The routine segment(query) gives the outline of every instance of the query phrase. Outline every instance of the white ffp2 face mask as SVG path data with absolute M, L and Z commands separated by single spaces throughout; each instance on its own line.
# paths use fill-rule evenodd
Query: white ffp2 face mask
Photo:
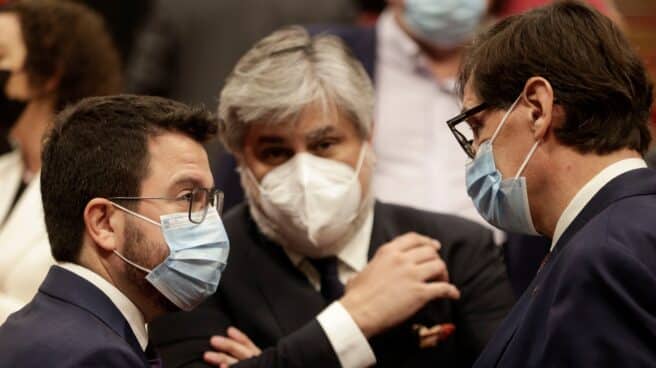
M 334 160 L 322 158 L 306 153 L 298 153 L 290 160 L 267 173 L 259 184 L 249 169 L 245 168 L 246 174 L 259 190 L 258 206 L 270 222 L 274 223 L 280 236 L 284 238 L 287 244 L 280 244 L 309 257 L 320 257 L 334 254 L 342 244 L 338 244 L 351 228 L 353 222 L 361 211 L 362 193 L 359 177 L 367 149 L 366 143 L 361 150 L 355 170 L 347 164 Z

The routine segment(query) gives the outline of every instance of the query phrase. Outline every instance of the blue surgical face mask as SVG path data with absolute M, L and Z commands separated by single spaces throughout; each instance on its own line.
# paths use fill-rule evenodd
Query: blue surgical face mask
M 486 141 L 481 144 L 473 161 L 466 165 L 466 181 L 467 191 L 478 211 L 486 221 L 499 228 L 511 232 L 535 235 L 539 235 L 535 229 L 532 221 L 528 199 L 525 177 L 520 177 L 539 144 L 538 140 L 534 144 L 514 177 L 509 179 L 503 179 L 502 175 L 496 167 L 492 146 L 493 142 L 512 111 L 518 102 L 519 97 L 506 113 L 490 140 Z
M 187 212 L 170 214 L 161 216 L 159 223 L 117 204 L 113 204 L 117 208 L 155 225 L 160 226 L 165 240 L 169 248 L 169 255 L 163 262 L 151 270 L 132 262 L 116 251 L 113 252 L 129 264 L 147 273 L 146 279 L 162 294 L 174 304 L 183 310 L 190 311 L 216 291 L 222 274 L 225 268 L 229 251 L 229 240 L 216 208 L 210 206 L 203 222 L 199 224 L 195 224 L 189 221 L 189 216 Z
M 458 46 L 473 37 L 486 11 L 487 5 L 487 0 L 405 0 L 405 6 L 404 17 L 406 24 L 424 40 L 440 48 L 453 48 Z

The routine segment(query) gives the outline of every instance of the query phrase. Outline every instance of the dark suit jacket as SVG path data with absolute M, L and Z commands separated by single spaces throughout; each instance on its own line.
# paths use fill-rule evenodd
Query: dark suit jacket
M 52 266 L 34 299 L 20 310 L 10 316 L 0 328 L 0 367 L 14 368 L 45 367 L 150 367 L 146 355 L 142 350 L 128 323 L 109 298 L 92 284 L 76 275 L 60 267 Z
M 228 266 L 216 294 L 193 312 L 170 315 L 150 324 L 151 337 L 168 367 L 201 364 L 203 351 L 209 350 L 209 337 L 214 334 L 225 334 L 227 327 L 233 325 L 245 332 L 264 352 L 260 357 L 242 362 L 237 366 L 248 367 L 340 367 L 339 362 L 326 336 L 315 318 L 327 305 L 319 292 L 315 291 L 304 274 L 293 265 L 282 248 L 263 237 L 252 220 L 246 205 L 241 205 L 225 216 L 225 225 L 233 245 Z M 370 340 L 380 366 L 408 366 L 412 367 L 435 366 L 453 367 L 470 366 L 514 302 L 499 249 L 493 242 L 491 232 L 476 224 L 456 217 L 436 214 L 399 206 L 377 203 L 374 212 L 374 221 L 369 252 L 370 259 L 379 246 L 407 232 L 414 231 L 437 239 L 443 244 L 440 253 L 448 268 L 451 281 L 461 290 L 461 301 L 440 300 L 432 302 L 400 326 Z M 429 326 L 450 321 L 456 325 L 456 333 L 436 348 L 419 350 L 417 339 L 410 328 L 414 322 Z
M 639 169 L 624 174 L 614 179 L 595 195 L 564 233 L 535 279 L 499 329 L 477 362 L 476 367 L 486 368 L 491 367 L 656 367 L 656 172 L 650 169 Z

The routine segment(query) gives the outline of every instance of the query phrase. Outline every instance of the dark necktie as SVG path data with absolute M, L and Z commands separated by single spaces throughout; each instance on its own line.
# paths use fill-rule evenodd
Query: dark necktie
M 320 276 L 321 289 L 321 293 L 325 300 L 330 303 L 339 298 L 344 294 L 344 286 L 339 279 L 338 272 L 338 261 L 336 256 L 317 259 L 308 259 L 318 272 Z

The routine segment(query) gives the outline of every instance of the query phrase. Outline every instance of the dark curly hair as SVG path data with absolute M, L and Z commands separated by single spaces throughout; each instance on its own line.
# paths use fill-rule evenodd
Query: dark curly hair
M 28 75 L 30 83 L 36 87 L 42 86 L 54 77 L 57 82 L 55 107 L 57 110 L 84 97 L 114 94 L 120 92 L 122 81 L 120 60 L 117 51 L 101 17 L 86 6 L 66 0 L 19 0 L 0 7 L 0 13 L 17 13 L 27 53 L 24 67 Z

